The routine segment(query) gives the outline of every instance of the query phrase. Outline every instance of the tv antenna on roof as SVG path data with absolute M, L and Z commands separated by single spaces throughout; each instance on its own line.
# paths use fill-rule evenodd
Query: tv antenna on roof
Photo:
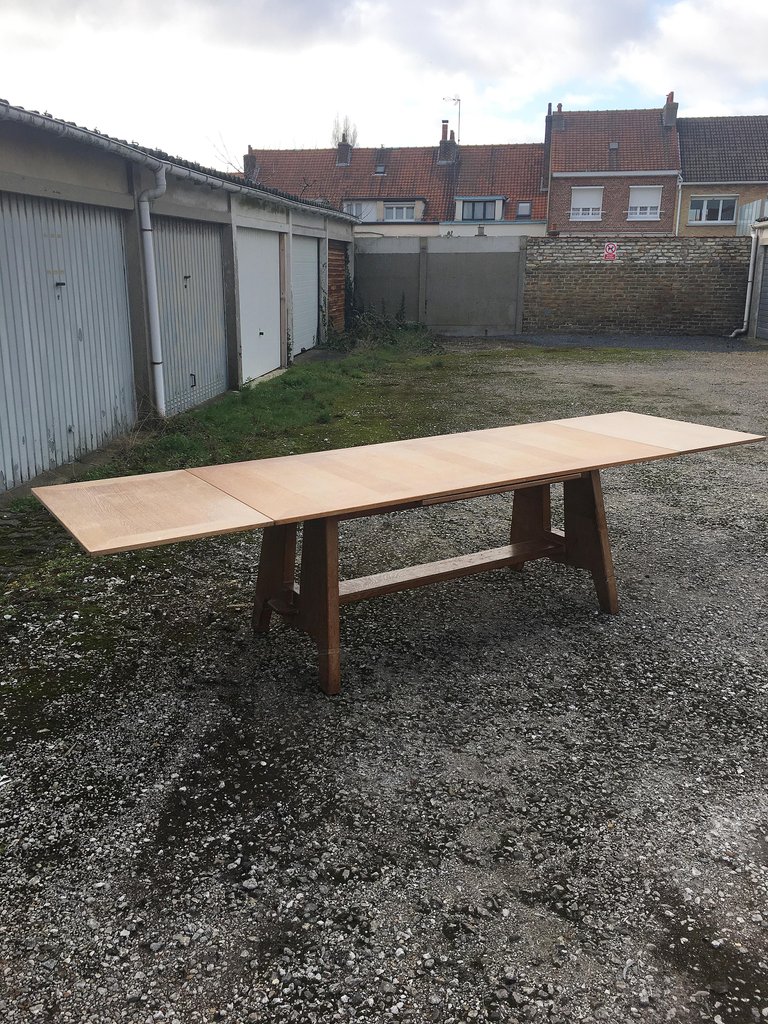
M 447 96 L 443 97 L 443 101 L 454 103 L 458 108 L 457 135 L 457 143 L 460 143 L 461 106 L 461 100 L 459 94 L 454 96 Z

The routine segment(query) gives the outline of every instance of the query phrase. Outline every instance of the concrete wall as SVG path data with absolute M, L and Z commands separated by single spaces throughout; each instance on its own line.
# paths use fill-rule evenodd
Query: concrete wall
M 394 317 L 404 314 L 406 320 L 423 324 L 449 333 L 513 333 L 518 330 L 525 238 L 511 236 L 427 237 L 417 238 L 356 238 L 355 291 L 358 308 Z
M 605 237 L 529 239 L 526 250 L 524 332 L 560 332 L 698 335 L 726 335 L 742 324 L 746 292 L 750 247 L 750 238 L 671 238 L 619 239 L 615 262 L 603 259 Z

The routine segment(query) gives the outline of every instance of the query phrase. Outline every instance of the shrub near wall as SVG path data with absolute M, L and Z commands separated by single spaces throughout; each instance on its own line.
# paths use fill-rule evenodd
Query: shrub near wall
M 750 238 L 616 238 L 616 260 L 604 260 L 605 238 L 528 238 L 526 257 L 523 332 L 549 332 L 712 335 L 726 335 L 742 324 L 745 301 L 750 249 Z

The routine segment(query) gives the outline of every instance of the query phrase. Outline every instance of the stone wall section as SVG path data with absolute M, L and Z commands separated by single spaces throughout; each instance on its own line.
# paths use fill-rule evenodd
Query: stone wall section
M 750 248 L 750 238 L 616 238 L 615 260 L 604 260 L 605 237 L 573 238 L 532 238 L 528 238 L 525 270 L 523 332 L 660 334 L 683 335 L 726 335 L 742 324 L 746 293 Z

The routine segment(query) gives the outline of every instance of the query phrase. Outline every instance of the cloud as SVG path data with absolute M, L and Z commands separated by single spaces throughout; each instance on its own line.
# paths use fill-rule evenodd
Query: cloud
M 665 93 L 674 88 L 683 114 L 768 112 L 768 83 L 760 42 L 768 37 L 768 2 L 759 0 L 679 0 L 580 0 L 550 0 L 545 8 L 539 0 L 477 0 L 471 5 L 461 0 L 253 0 L 136 0 L 108 5 L 100 0 L 11 0 L 0 0 L 0 51 L 5 95 L 14 102 L 207 163 L 221 166 L 220 150 L 228 150 L 236 164 L 248 145 L 274 147 L 329 146 L 334 114 L 347 115 L 358 125 L 360 146 L 436 144 L 443 116 L 457 129 L 458 108 L 443 97 L 461 96 L 461 136 L 464 143 L 541 141 L 547 101 L 563 101 L 567 109 L 661 106 Z
M 631 40 L 621 51 L 621 77 L 641 89 L 675 89 L 681 114 L 702 115 L 767 112 L 768 90 L 764 48 L 768 33 L 768 6 L 764 0 L 742 0 L 738 5 L 726 0 L 679 0 L 666 8 L 660 15 L 653 40 Z

